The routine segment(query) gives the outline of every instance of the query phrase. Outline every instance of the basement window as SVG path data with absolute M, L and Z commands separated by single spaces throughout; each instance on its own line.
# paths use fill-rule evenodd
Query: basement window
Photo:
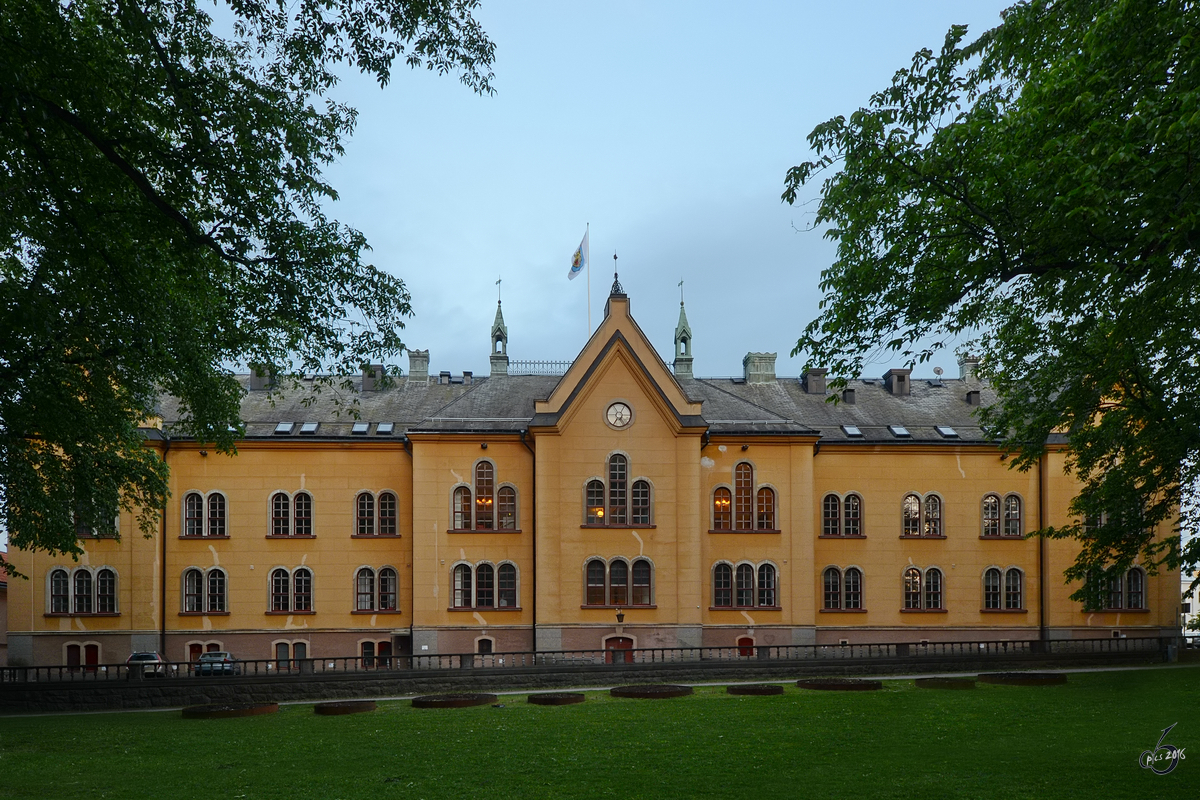
M 394 424 L 390 422 L 384 422 L 378 424 L 376 428 L 376 435 L 393 435 Z
M 279 422 L 274 429 L 274 435 L 291 435 L 294 426 L 294 422 Z
M 369 423 L 365 422 L 355 422 L 352 427 L 351 435 L 365 435 L 368 433 Z
M 305 435 L 314 435 L 318 429 L 319 423 L 315 422 L 306 422 L 301 425 L 300 434 Z
M 898 438 L 911 438 L 911 434 L 906 427 L 899 425 L 889 425 L 888 428 L 893 435 Z
M 842 429 L 847 437 L 862 438 L 863 436 L 862 432 L 858 426 L 852 425 L 841 425 Z
M 959 438 L 959 435 L 953 427 L 942 425 L 938 425 L 934 427 L 940 435 L 945 438 Z

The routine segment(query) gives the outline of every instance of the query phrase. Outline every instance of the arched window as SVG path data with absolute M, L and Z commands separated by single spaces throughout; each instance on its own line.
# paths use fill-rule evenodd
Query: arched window
M 732 587 L 733 583 L 733 574 L 732 567 L 727 564 L 716 564 L 713 573 L 714 586 L 713 591 L 713 607 L 732 607 L 733 603 Z
M 842 606 L 842 578 L 840 570 L 835 567 L 827 567 L 823 573 L 824 603 L 824 609 L 840 609 Z
M 195 492 L 189 492 L 184 499 L 185 512 L 184 537 L 201 537 L 204 532 L 203 515 L 204 505 L 202 496 Z
M 586 486 L 587 524 L 592 525 L 601 525 L 605 523 L 604 494 L 604 487 L 602 482 L 598 480 L 591 480 Z
M 93 585 L 91 572 L 85 569 L 75 571 L 74 580 L 74 614 L 92 614 L 94 609 L 93 598 Z
M 1106 607 L 1110 609 L 1120 609 L 1124 607 L 1123 586 L 1123 576 L 1118 573 L 1113 573 L 1108 579 L 1108 589 L 1107 594 Z
M 274 570 L 271 574 L 271 610 L 275 612 L 286 612 L 291 609 L 290 578 L 288 571 L 282 568 Z
M 924 596 L 926 609 L 934 610 L 943 608 L 943 574 L 939 569 L 931 568 L 925 572 L 925 589 Z
M 632 586 L 631 605 L 650 605 L 652 596 L 651 585 L 652 570 L 649 562 L 644 559 L 638 559 L 633 562 L 632 569 Z
M 63 569 L 56 569 L 51 572 L 50 579 L 50 613 L 65 614 L 70 613 L 70 582 L 68 572 Z
M 1021 499 L 1015 495 L 1010 495 L 1004 498 L 1004 536 L 1017 537 L 1022 536 L 1022 518 Z
M 378 610 L 383 611 L 394 611 L 398 609 L 398 576 L 395 569 L 388 567 L 380 570 L 378 575 L 379 593 L 379 599 Z
M 774 565 L 764 564 L 758 567 L 758 607 L 774 607 L 778 605 L 776 597 L 776 571 Z
M 902 536 L 921 536 L 921 502 L 919 497 L 913 493 L 905 496 L 902 502 Z
M 272 515 L 271 536 L 287 537 L 290 533 L 290 500 L 286 493 L 280 492 L 273 495 L 272 500 Z
M 628 463 L 626 457 L 620 454 L 613 454 L 609 460 L 609 496 L 608 525 L 627 525 L 627 493 Z
M 754 603 L 754 568 L 747 564 L 740 564 L 735 571 L 735 606 L 740 607 L 752 607 Z
M 506 486 L 500 488 L 497 495 L 498 503 L 499 528 L 506 530 L 515 530 L 517 526 L 517 513 L 516 492 L 512 487 Z
M 293 497 L 294 511 L 294 536 L 313 536 L 312 499 L 310 495 L 304 492 L 299 492 Z
M 518 608 L 517 577 L 517 570 L 513 564 L 501 564 L 498 570 L 498 608 Z
M 651 495 L 649 483 L 643 479 L 633 482 L 632 492 L 631 525 L 651 525 Z
M 847 569 L 845 573 L 845 582 L 844 607 L 849 610 L 858 610 L 862 609 L 862 589 L 863 579 L 861 570 L 853 567 Z
M 734 517 L 734 530 L 751 530 L 753 526 L 752 504 L 753 490 L 753 474 L 751 466 L 747 463 L 741 461 L 735 468 Z
M 848 537 L 856 537 L 862 535 L 862 502 L 860 497 L 856 494 L 850 494 L 846 496 L 844 506 L 844 535 Z
M 1131 609 L 1145 609 L 1144 596 L 1145 579 L 1144 574 L 1140 569 L 1136 568 L 1129 571 L 1126 578 L 1126 608 Z
M 297 612 L 312 611 L 312 574 L 308 569 L 300 568 L 294 571 L 293 576 L 294 591 L 293 598 L 293 609 Z
M 775 492 L 770 488 L 765 487 L 759 489 L 757 493 L 757 505 L 756 528 L 760 530 L 776 530 L 775 517 Z
M 453 498 L 453 526 L 455 530 L 469 530 L 471 526 L 471 496 L 470 489 L 464 486 L 460 486 L 454 489 Z
M 609 605 L 620 606 L 629 604 L 628 589 L 628 566 L 626 562 L 618 559 L 613 561 L 609 567 Z
M 360 492 L 356 499 L 356 536 L 371 536 L 375 534 L 375 502 L 371 494 L 367 492 Z
M 385 491 L 378 495 L 378 532 L 380 536 L 398 536 L 398 503 L 395 493 Z
M 1000 537 L 1000 500 L 997 495 L 989 494 L 984 497 L 982 503 L 982 535 L 986 537 Z
M 374 610 L 375 602 L 375 574 L 372 569 L 364 567 L 358 570 L 356 578 L 356 610 L 363 611 Z
M 111 614 L 116 613 L 116 574 L 110 569 L 100 569 L 96 574 L 96 583 L 97 597 L 96 612 L 102 614 Z
M 218 568 L 214 568 L 208 571 L 207 580 L 207 587 L 206 608 L 208 613 L 223 613 L 227 611 L 226 576 L 223 570 Z
M 453 603 L 455 608 L 470 608 L 473 602 L 472 581 L 472 571 L 470 565 L 460 564 L 454 567 L 453 578 Z
M 1001 608 L 1001 571 L 996 568 L 988 568 L 984 574 L 984 610 L 993 610 Z
M 930 495 L 925 498 L 924 531 L 924 535 L 931 537 L 940 537 L 942 534 L 942 507 L 940 498 L 935 495 Z
M 586 605 L 605 605 L 606 593 L 606 568 L 604 562 L 597 559 L 588 562 L 586 572 Z
M 823 498 L 822 507 L 822 535 L 832 537 L 841 536 L 841 500 L 836 494 L 828 494 Z
M 920 570 L 915 567 L 910 567 L 904 570 L 903 584 L 904 600 L 904 609 L 920 609 L 922 598 L 921 574 Z
M 1022 575 L 1020 570 L 1013 568 L 1006 571 L 1005 578 L 1005 609 L 1010 610 L 1018 610 L 1023 608 Z
M 476 465 L 475 474 L 475 530 L 491 530 L 495 528 L 494 519 L 494 502 L 495 498 L 494 471 L 493 465 L 487 461 L 481 461 Z
M 203 573 L 197 569 L 185 570 L 183 582 L 184 595 L 183 612 L 188 613 L 200 613 L 204 610 L 203 601 L 204 579 Z
M 224 495 L 218 492 L 214 492 L 208 496 L 208 535 L 212 537 L 223 537 L 227 535 L 226 520 L 226 503 Z
M 724 531 L 731 530 L 732 514 L 732 497 L 729 489 L 721 487 L 714 491 L 713 530 Z
M 493 566 L 489 564 L 479 564 L 475 571 L 475 606 L 479 608 L 493 608 L 495 604 L 495 571 Z

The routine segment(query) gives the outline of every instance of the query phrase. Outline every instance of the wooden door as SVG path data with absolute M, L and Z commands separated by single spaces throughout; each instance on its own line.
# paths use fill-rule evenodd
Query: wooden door
M 628 637 L 612 637 L 606 640 L 605 645 L 607 651 L 606 656 L 606 663 L 633 663 L 633 640 Z
M 96 644 L 88 644 L 84 646 L 84 663 L 88 672 L 95 672 L 99 661 L 99 646 Z

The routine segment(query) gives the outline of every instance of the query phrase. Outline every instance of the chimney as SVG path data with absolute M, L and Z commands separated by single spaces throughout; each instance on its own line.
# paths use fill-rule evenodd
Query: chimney
M 429 350 L 408 350 L 409 360 L 409 378 L 410 382 L 428 383 Z
M 883 379 L 888 390 L 895 396 L 908 396 L 910 393 L 910 379 L 911 369 L 890 369 L 885 374 Z
M 958 363 L 960 371 L 960 379 L 973 381 L 976 380 L 976 371 L 980 361 L 978 357 L 965 355 L 958 358 Z
M 750 352 L 743 358 L 744 377 L 747 384 L 770 383 L 776 381 L 775 364 L 777 353 L 760 353 Z
M 971 390 L 966 393 L 966 402 L 971 406 L 980 406 L 980 390 Z
M 809 394 L 814 394 L 825 395 L 827 392 L 826 377 L 828 370 L 823 368 L 813 368 L 806 371 L 804 378 L 805 391 Z
M 855 389 L 851 388 L 843 389 L 842 396 L 842 401 L 848 405 L 854 405 L 856 402 L 855 393 Z
M 366 392 L 377 390 L 377 385 L 381 380 L 383 376 L 383 365 L 363 365 L 362 370 L 362 380 L 361 391 Z
M 274 386 L 274 381 L 273 376 L 269 368 L 260 364 L 250 364 L 250 381 L 249 390 L 256 391 L 268 390 Z
M 472 385 L 473 381 L 473 371 L 463 371 L 463 385 Z
M 439 373 L 438 384 L 449 385 L 451 381 L 451 371 L 442 371 Z

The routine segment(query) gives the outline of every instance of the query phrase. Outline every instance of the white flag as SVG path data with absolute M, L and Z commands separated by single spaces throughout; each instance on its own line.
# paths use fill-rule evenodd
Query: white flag
M 587 230 L 579 246 L 573 255 L 568 275 L 568 278 L 572 280 L 578 276 L 588 264 L 590 259 L 589 240 L 590 229 Z

